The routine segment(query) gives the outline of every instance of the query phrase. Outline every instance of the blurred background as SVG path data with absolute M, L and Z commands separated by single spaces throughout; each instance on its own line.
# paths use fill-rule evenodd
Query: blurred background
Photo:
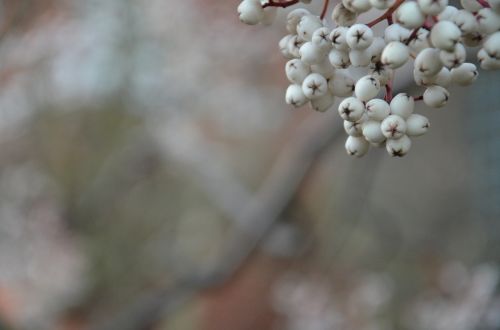
M 307 109 L 290 109 L 283 100 L 287 84 L 277 43 L 286 31 L 280 18 L 272 28 L 240 25 L 235 12 L 238 1 L 208 0 L 4 0 L 0 2 L 0 329 L 46 330 L 118 329 L 229 330 L 283 329 L 288 330 L 500 330 L 500 301 L 498 263 L 500 255 L 500 122 L 499 73 L 481 71 L 479 80 L 472 87 L 451 89 L 452 101 L 443 109 L 417 109 L 432 120 L 431 132 L 415 141 L 411 153 L 403 159 L 391 159 L 384 150 L 373 150 L 361 160 L 345 155 L 343 126 L 335 110 L 322 114 Z M 409 89 L 410 77 L 397 76 L 397 89 Z M 310 8 L 319 11 L 320 1 Z

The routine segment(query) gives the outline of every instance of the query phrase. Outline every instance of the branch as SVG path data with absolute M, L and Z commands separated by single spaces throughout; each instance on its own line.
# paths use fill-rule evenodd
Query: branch
M 300 0 L 291 0 L 283 2 L 271 0 L 268 1 L 268 2 L 262 5 L 262 8 L 271 7 L 277 7 L 286 8 L 290 6 L 292 6 L 300 2 Z
M 405 0 L 397 0 L 395 4 L 389 8 L 386 12 L 379 17 L 372 21 L 366 24 L 367 26 L 372 27 L 377 24 L 387 19 L 389 22 L 389 24 L 392 24 L 392 15 L 394 12 Z
M 324 0 L 323 7 L 320 17 L 320 18 L 322 21 L 325 17 L 328 9 L 329 1 L 330 0 Z
M 331 111 L 321 115 L 313 114 L 296 130 L 295 135 L 280 154 L 278 158 L 260 189 L 234 220 L 233 232 L 226 244 L 226 253 L 221 256 L 220 260 L 213 269 L 182 280 L 173 287 L 147 294 L 143 298 L 137 299 L 131 308 L 123 311 L 109 322 L 95 325 L 90 329 L 105 330 L 130 330 L 147 329 L 154 324 L 164 315 L 189 299 L 201 290 L 222 285 L 232 277 L 252 254 L 264 238 L 280 215 L 288 205 L 313 164 L 325 149 L 342 131 L 338 123 L 336 111 Z

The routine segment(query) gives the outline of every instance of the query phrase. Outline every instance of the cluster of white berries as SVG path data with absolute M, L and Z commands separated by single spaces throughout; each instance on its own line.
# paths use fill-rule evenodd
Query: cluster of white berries
M 482 69 L 500 69 L 500 0 L 461 0 L 462 10 L 448 4 L 448 0 L 343 0 L 334 7 L 331 16 L 335 27 L 329 27 L 325 15 L 329 0 L 324 0 L 324 10 L 321 16 L 312 15 L 306 8 L 298 8 L 288 12 L 286 26 L 288 33 L 279 43 L 280 52 L 289 60 L 285 67 L 286 75 L 291 84 L 287 89 L 285 99 L 288 104 L 299 107 L 309 103 L 313 110 L 324 112 L 333 106 L 335 97 L 344 97 L 337 110 L 344 121 L 344 127 L 348 136 L 345 147 L 349 154 L 360 157 L 367 153 L 370 146 L 385 147 L 390 155 L 398 157 L 404 156 L 411 147 L 411 138 L 425 134 L 430 126 L 428 118 L 414 113 L 415 101 L 422 100 L 427 106 L 436 108 L 443 107 L 449 99 L 448 85 L 466 86 L 474 82 L 478 75 L 476 65 L 466 62 L 466 47 L 480 47 L 477 56 Z M 238 7 L 239 19 L 246 24 L 271 24 L 279 7 L 285 8 L 300 2 L 307 4 L 312 0 L 243 0 Z M 392 83 L 395 70 L 408 63 L 413 59 L 413 75 L 416 84 L 425 88 L 422 96 L 412 96 L 402 92 L 392 97 Z M 385 10 L 383 15 L 366 24 L 357 23 L 358 15 L 373 9 Z M 375 36 L 372 26 L 386 20 L 388 24 L 383 36 Z M 355 79 L 351 67 L 365 69 L 365 75 Z

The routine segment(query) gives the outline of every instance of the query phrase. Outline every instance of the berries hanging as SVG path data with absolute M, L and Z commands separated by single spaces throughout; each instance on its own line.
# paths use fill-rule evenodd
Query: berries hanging
M 298 108 L 308 103 L 313 110 L 323 112 L 332 108 L 336 97 L 346 98 L 338 105 L 338 113 L 344 121 L 344 128 L 348 136 L 345 147 L 348 154 L 359 157 L 367 153 L 370 147 L 385 147 L 390 156 L 401 157 L 407 154 L 412 144 L 411 138 L 424 135 L 431 126 L 426 116 L 414 113 L 416 101 L 423 101 L 428 107 L 439 108 L 445 106 L 450 97 L 448 85 L 468 86 L 477 79 L 478 73 L 476 65 L 466 62 L 466 47 L 479 47 L 477 54 L 479 65 L 484 70 L 500 69 L 500 0 L 460 0 L 462 10 L 448 4 L 448 0 L 343 0 L 331 10 L 331 25 L 325 17 L 328 11 L 329 0 L 323 0 L 323 11 L 318 17 L 305 8 L 297 8 L 290 11 L 286 18 L 286 30 L 290 33 L 279 41 L 279 50 L 288 61 L 285 66 L 285 73 L 290 83 L 285 96 L 286 103 Z M 275 18 L 277 9 L 290 7 L 300 3 L 307 6 L 312 0 L 242 0 L 237 10 L 241 21 L 250 25 L 270 25 Z M 406 93 L 399 93 L 393 97 L 392 86 L 395 70 L 412 62 L 414 82 L 423 88 L 422 96 L 412 96 Z M 381 16 L 369 23 L 358 22 L 358 16 L 372 9 L 386 10 Z M 371 27 L 386 20 L 388 24 L 382 36 L 376 36 Z M 349 69 L 353 67 L 362 68 L 367 72 L 355 80 Z

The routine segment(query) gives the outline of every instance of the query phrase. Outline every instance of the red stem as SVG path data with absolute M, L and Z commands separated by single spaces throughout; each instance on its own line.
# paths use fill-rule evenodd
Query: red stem
M 271 7 L 277 7 L 286 8 L 290 6 L 294 5 L 300 2 L 300 0 L 292 0 L 281 2 L 282 1 L 269 0 L 268 2 L 262 5 L 262 8 Z
M 477 0 L 479 4 L 483 6 L 485 8 L 489 8 L 491 7 L 487 0 Z
M 392 15 L 394 12 L 405 0 L 397 0 L 395 4 L 391 7 L 383 14 L 379 17 L 365 25 L 372 27 L 377 24 L 387 19 L 390 25 L 391 23 L 392 25 Z
M 330 0 L 324 0 L 323 8 L 321 13 L 320 18 L 323 20 L 325 17 L 328 9 L 329 1 Z
M 420 28 L 417 28 L 413 30 L 413 31 L 407 40 L 406 39 L 405 45 L 409 45 L 411 41 L 417 37 L 418 33 L 418 32 Z
M 385 96 L 384 98 L 386 102 L 390 102 L 391 101 L 393 96 L 392 95 L 392 80 L 393 79 L 389 80 L 385 86 L 386 92 Z
M 423 100 L 423 95 L 414 97 L 413 96 L 414 100 L 414 101 L 418 101 Z

